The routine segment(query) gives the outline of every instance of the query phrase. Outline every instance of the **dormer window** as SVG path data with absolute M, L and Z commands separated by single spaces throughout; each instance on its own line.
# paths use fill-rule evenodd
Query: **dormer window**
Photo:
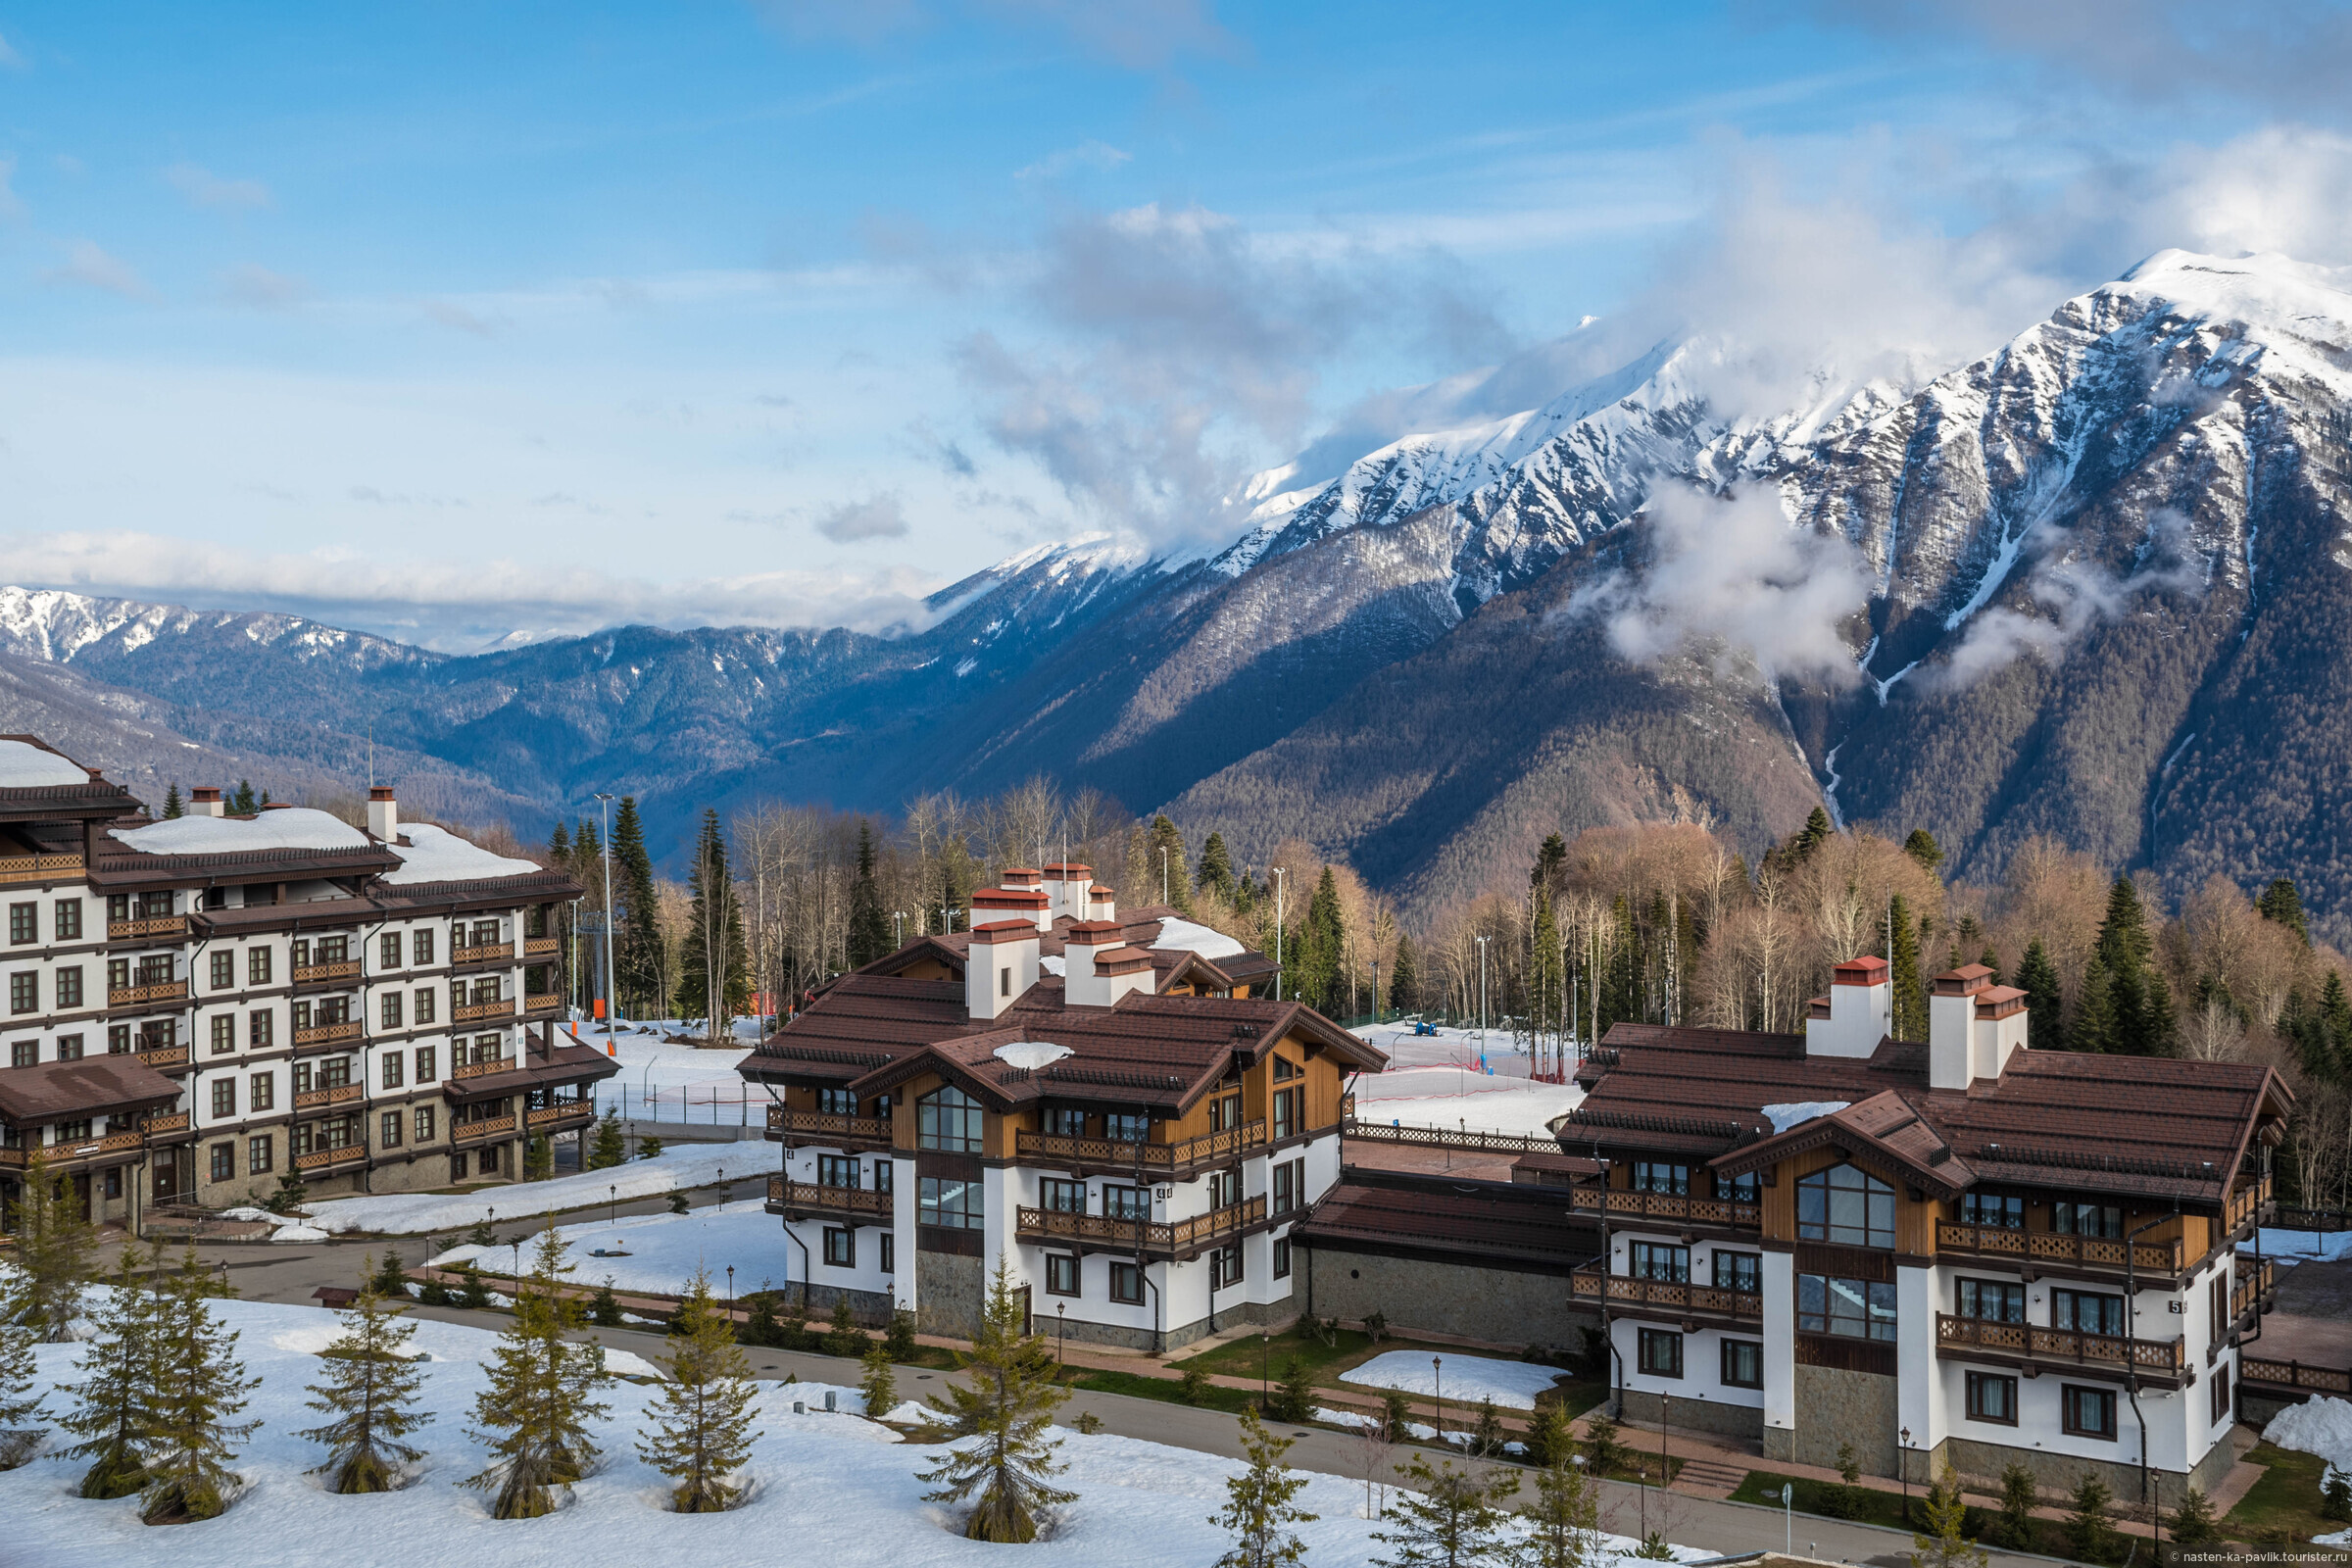
M 1839 1164 L 1801 1178 L 1796 1183 L 1798 1239 L 1890 1250 L 1895 1246 L 1893 1188 L 1850 1164 Z

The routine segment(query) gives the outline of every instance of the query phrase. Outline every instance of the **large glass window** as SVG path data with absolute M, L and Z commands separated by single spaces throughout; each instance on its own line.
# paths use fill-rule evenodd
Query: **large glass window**
M 1964 1223 L 1983 1227 L 2020 1230 L 2024 1229 L 2024 1200 L 2017 1197 L 1972 1192 L 1963 1195 L 1960 1217 Z
M 926 1150 L 978 1153 L 982 1148 L 982 1112 L 980 1104 L 959 1089 L 950 1084 L 920 1098 L 917 1102 L 917 1148 Z
M 919 1223 L 960 1229 L 979 1229 L 983 1227 L 984 1196 L 981 1182 L 954 1178 L 921 1177 L 918 1181 L 918 1217 Z
M 827 1188 L 857 1190 L 860 1185 L 861 1162 L 857 1155 L 819 1155 L 817 1160 L 819 1185 Z
M 2066 1434 L 2107 1439 L 2116 1437 L 2116 1396 L 2112 1390 L 2072 1386 L 2061 1386 L 2062 1427 Z
M 1683 1374 L 1683 1336 L 1672 1331 L 1643 1328 L 1639 1331 L 1638 1351 L 1638 1367 L 1642 1374 L 1661 1377 L 1680 1378 Z
M 1754 1203 L 1760 1201 L 1760 1173 L 1750 1172 L 1737 1176 L 1716 1178 L 1716 1191 L 1718 1198 L 1736 1202 Z
M 1796 1275 L 1797 1297 L 1797 1326 L 1800 1331 L 1891 1342 L 1896 1339 L 1895 1285 L 1811 1274 Z
M 2103 1239 L 2121 1239 L 2125 1234 L 2123 1211 L 2119 1206 L 2081 1202 L 2058 1202 L 2052 1204 L 2052 1230 L 2057 1233 Z
M 1632 1170 L 1632 1186 L 1634 1191 L 1688 1197 L 1690 1169 L 1687 1165 L 1636 1160 Z
M 1958 1317 L 1983 1321 L 2024 1324 L 2026 1308 L 2024 1285 L 1964 1278 L 1957 1282 Z
M 1761 1290 L 1760 1254 L 1723 1251 L 1719 1250 L 1712 1254 L 1714 1288 L 1753 1294 Z
M 1726 1339 L 1721 1342 L 1721 1382 L 1728 1387 L 1758 1389 L 1762 1388 L 1761 1343 Z
M 1040 1180 L 1040 1206 L 1047 1210 L 1081 1214 L 1086 1212 L 1087 1204 L 1086 1185 L 1082 1181 L 1049 1178 Z
M 1105 1138 L 1110 1142 L 1131 1143 L 1145 1143 L 1149 1137 L 1149 1118 L 1147 1114 L 1114 1112 L 1105 1114 Z
M 2055 1288 L 2052 1293 L 2052 1325 L 2055 1329 L 2106 1336 L 2122 1336 L 2125 1332 L 2125 1303 L 2122 1297 Z
M 1102 1188 L 1103 1211 L 1106 1216 L 1123 1220 L 1149 1219 L 1151 1203 L 1149 1190 L 1139 1187 L 1107 1184 Z
M 2016 1377 L 1972 1371 L 1966 1374 L 1966 1408 L 1969 1419 L 2016 1426 L 2018 1418 L 2018 1383 Z
M 1842 1245 L 1890 1249 L 1895 1245 L 1893 1188 L 1850 1164 L 1842 1164 L 1803 1177 L 1797 1181 L 1797 1215 L 1799 1239 Z
M 1634 1278 L 1678 1283 L 1689 1283 L 1689 1250 L 1684 1247 L 1636 1241 L 1630 1245 L 1632 1272 Z

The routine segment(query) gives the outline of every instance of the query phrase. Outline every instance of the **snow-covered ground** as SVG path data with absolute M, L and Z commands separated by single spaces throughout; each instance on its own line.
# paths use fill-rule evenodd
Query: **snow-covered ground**
M 690 1558 L 701 1568 L 770 1568 L 780 1556 L 849 1568 L 1002 1568 L 1007 1548 L 963 1541 L 949 1510 L 921 1499 L 932 1447 L 861 1418 L 857 1391 L 834 1388 L 840 1414 L 823 1411 L 824 1385 L 761 1385 L 746 1505 L 725 1515 L 678 1516 L 662 1509 L 665 1482 L 636 1458 L 633 1440 L 658 1390 L 624 1382 L 610 1390 L 611 1414 L 594 1427 L 602 1466 L 573 1489 L 571 1504 L 539 1521 L 492 1521 L 479 1494 L 455 1485 L 480 1468 L 484 1450 L 465 1433 L 494 1334 L 451 1325 L 422 1325 L 421 1406 L 439 1413 L 415 1439 L 427 1452 L 407 1489 L 355 1498 L 328 1494 L 308 1471 L 321 1451 L 294 1435 L 321 1419 L 304 1403 L 331 1319 L 318 1307 L 226 1301 L 213 1306 L 240 1336 L 237 1350 L 260 1383 L 244 1415 L 262 1422 L 233 1465 L 247 1489 L 221 1518 L 160 1531 L 139 1524 L 137 1498 L 92 1502 L 73 1494 L 81 1466 L 47 1456 L 0 1476 L 0 1515 L 9 1519 L 8 1559 L 57 1568 L 112 1568 L 170 1557 L 174 1568 L 249 1568 L 333 1562 L 340 1568 L 406 1568 L 423 1556 L 520 1565 L 639 1564 Z M 1064 1486 L 1080 1494 L 1051 1539 L 1017 1553 L 1033 1568 L 1089 1568 L 1114 1560 L 1138 1568 L 1199 1568 L 1229 1544 L 1207 1520 L 1226 1500 L 1224 1481 L 1241 1469 L 1236 1461 L 1125 1438 L 1063 1432 Z M 1313 1474 L 1297 1502 L 1321 1518 L 1299 1529 L 1316 1568 L 1362 1568 L 1384 1549 L 1371 1537 L 1362 1480 Z M 38 1346 L 41 1385 L 73 1380 L 80 1347 Z M 1635 1543 L 1613 1537 L 1596 1568 L 1614 1568 Z M 1685 1546 L 1676 1556 L 1692 1562 L 1714 1553 Z
M 306 1205 L 313 1225 L 324 1231 L 416 1235 L 461 1231 L 487 1217 L 495 1226 L 618 1200 L 638 1199 L 713 1184 L 729 1169 L 741 1177 L 774 1169 L 775 1152 L 764 1144 L 671 1146 L 654 1157 L 544 1181 L 493 1187 L 468 1195 L 392 1194 L 316 1200 Z
M 1442 1368 L 1434 1364 L 1429 1353 L 1399 1350 L 1383 1353 L 1339 1376 L 1342 1382 L 1428 1396 L 1442 1395 L 1448 1405 L 1458 1402 L 1473 1404 L 1490 1397 L 1499 1407 L 1533 1411 L 1536 1396 L 1552 1388 L 1562 1374 L 1546 1366 L 1468 1355 L 1444 1355 Z
M 2281 1410 L 2264 1430 L 2263 1439 L 2280 1447 L 2315 1453 L 2327 1459 L 2331 1469 L 2352 1473 L 2352 1401 L 2317 1395 L 2304 1402 Z M 2316 1544 L 2352 1546 L 2352 1529 L 2312 1538 Z
M 1584 1092 L 1575 1086 L 1533 1082 L 1529 1056 L 1511 1054 L 1507 1031 L 1489 1032 L 1483 1056 L 1477 1030 L 1441 1029 L 1436 1036 L 1414 1036 L 1409 1021 L 1354 1031 L 1392 1057 L 1389 1072 L 1359 1075 L 1353 1082 L 1358 1120 L 1411 1126 L 1543 1136 L 1549 1122 L 1580 1103 Z
M 758 1202 L 741 1199 L 722 1210 L 712 1206 L 684 1214 L 622 1216 L 615 1222 L 594 1221 L 561 1227 L 559 1233 L 571 1247 L 577 1281 L 587 1285 L 610 1284 L 617 1293 L 682 1295 L 698 1267 L 708 1268 L 716 1295 L 727 1290 L 727 1267 L 734 1267 L 733 1289 L 739 1295 L 788 1283 L 788 1246 L 781 1223 Z M 512 1250 L 504 1245 L 486 1249 L 466 1245 L 451 1248 L 428 1261 L 452 1268 L 478 1257 L 483 1268 L 505 1272 L 513 1263 Z M 593 1256 L 597 1250 L 625 1252 L 627 1256 Z
M 2306 1260 L 2336 1260 L 2352 1254 L 2352 1231 L 2319 1232 L 2266 1228 L 2259 1230 L 2258 1247 L 2264 1256 L 2282 1263 Z
M 663 1034 L 688 1032 L 688 1027 L 672 1021 L 625 1023 L 608 1040 L 600 1026 L 587 1021 L 575 1025 L 579 1043 L 601 1051 L 611 1044 L 611 1055 L 622 1070 L 597 1087 L 598 1105 L 617 1107 L 625 1119 L 760 1126 L 768 1099 L 763 1091 L 748 1084 L 733 1070 L 757 1042 L 757 1020 L 740 1019 L 732 1031 L 742 1050 L 707 1049 L 666 1043 Z

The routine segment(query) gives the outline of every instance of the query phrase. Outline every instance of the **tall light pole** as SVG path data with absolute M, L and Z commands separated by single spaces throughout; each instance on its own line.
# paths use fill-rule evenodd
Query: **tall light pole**
M 894 947 L 904 947 L 903 927 L 906 916 L 904 911 L 897 911 L 893 910 L 894 926 Z
M 1162 846 L 1159 851 L 1163 865 L 1163 894 L 1162 902 L 1165 906 L 1169 901 L 1169 885 L 1168 853 L 1166 847 Z
M 1480 997 L 1478 1044 L 1479 1053 L 1483 1062 L 1486 1054 L 1487 1010 L 1487 969 L 1486 964 L 1488 937 L 1481 935 L 1475 938 L 1479 951 Z
M 1283 958 L 1285 867 L 1272 866 L 1269 871 L 1275 882 L 1277 897 L 1277 1001 L 1282 999 L 1284 981 Z
M 609 1039 L 613 1035 L 616 1010 L 616 990 L 613 966 L 611 831 L 611 804 L 615 796 L 598 791 L 595 797 L 601 804 L 604 826 L 601 843 L 604 880 L 604 969 L 607 1034 Z

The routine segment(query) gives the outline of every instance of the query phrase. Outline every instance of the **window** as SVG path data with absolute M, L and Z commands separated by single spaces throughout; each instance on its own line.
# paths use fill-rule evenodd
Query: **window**
M 1301 1124 L 1299 1110 L 1302 1094 L 1300 1089 L 1294 1087 L 1275 1091 L 1272 1097 L 1273 1112 L 1273 1136 L 1276 1141 L 1286 1140 L 1298 1131 Z
M 2114 1337 L 2125 1333 L 2125 1302 L 2122 1297 L 2054 1288 L 2052 1292 L 2052 1327 L 2059 1330 Z
M 269 1049 L 273 1043 L 273 1012 L 268 1009 L 261 1009 L 250 1013 L 248 1019 L 248 1044 L 256 1050 Z
M 122 1199 L 123 1184 L 122 1167 L 113 1167 L 105 1172 L 104 1195 L 109 1200 Z
M 436 1048 L 429 1046 L 417 1047 L 415 1053 L 416 1080 L 419 1085 L 434 1082 L 437 1075 Z
M 2113 1440 L 2116 1436 L 2116 1396 L 2112 1390 L 2069 1385 L 2061 1388 L 2062 1427 L 2065 1434 Z
M 895 1236 L 886 1230 L 881 1232 L 878 1237 L 878 1268 L 880 1272 L 887 1274 L 895 1272 Z
M 1075 1254 L 1048 1253 L 1045 1258 L 1046 1268 L 1045 1288 L 1048 1294 L 1069 1297 L 1080 1296 L 1080 1259 Z
M 1241 1097 L 1238 1090 L 1230 1093 L 1221 1093 L 1209 1102 L 1209 1130 L 1213 1133 L 1237 1130 L 1241 1124 Z
M 55 1123 L 50 1128 L 50 1144 L 54 1146 L 79 1142 L 92 1137 L 92 1119 L 84 1118 Z
M 1273 1058 L 1272 1077 L 1276 1084 L 1302 1076 L 1302 1069 L 1286 1058 L 1277 1054 Z
M 1087 1115 L 1084 1109 L 1072 1107 L 1049 1107 L 1045 1113 L 1045 1132 L 1054 1137 L 1080 1138 L 1086 1136 Z
M 382 1031 L 393 1032 L 402 1029 L 403 996 L 399 991 L 387 991 L 379 998 L 379 1023 Z
M 1143 1269 L 1135 1263 L 1114 1261 L 1109 1266 L 1109 1296 L 1114 1302 L 1142 1304 L 1145 1293 Z
M 56 1005 L 61 1010 L 74 1008 L 82 1005 L 84 998 L 81 967 L 68 966 L 56 970 Z
M 413 1014 L 416 1024 L 419 1026 L 429 1025 L 436 1020 L 436 994 L 431 987 L 419 987 L 414 993 L 414 1004 Z
M 1638 1367 L 1642 1374 L 1661 1377 L 1680 1378 L 1683 1374 L 1683 1336 L 1673 1331 L 1643 1328 L 1639 1331 Z
M 380 1114 L 378 1147 L 388 1149 L 400 1147 L 402 1139 L 402 1117 L 398 1111 L 387 1111 Z
M 1681 1283 L 1689 1283 L 1689 1249 L 1679 1246 L 1636 1241 L 1629 1245 L 1632 1278 Z
M 1276 1163 L 1272 1168 L 1272 1212 L 1278 1215 L 1288 1213 L 1302 1205 L 1304 1199 L 1304 1158 Z
M 1123 1143 L 1144 1143 L 1149 1139 L 1149 1116 L 1144 1114 L 1106 1113 L 1104 1137 L 1109 1141 Z
M 83 1056 L 83 1042 L 80 1034 L 60 1036 L 56 1043 L 56 1059 L 62 1061 L 77 1060 Z
M 1279 1279 L 1290 1277 L 1292 1270 L 1291 1241 L 1286 1237 L 1276 1239 L 1272 1245 L 1272 1276 Z
M 2022 1284 L 2007 1283 L 1964 1278 L 1957 1282 L 1957 1315 L 1963 1318 L 1990 1322 L 2025 1323 L 2025 1292 Z
M 23 972 L 10 975 L 11 1013 L 30 1013 L 38 1010 L 38 972 Z
M 435 960 L 435 934 L 432 928 L 414 930 L 411 941 L 412 962 L 418 966 L 431 966 Z
M 215 1079 L 212 1084 L 212 1115 L 217 1118 L 233 1117 L 236 1112 L 236 1082 L 233 1077 L 223 1076 Z
M 2119 1206 L 2081 1202 L 2054 1202 L 2052 1206 L 2052 1229 L 2054 1233 L 2104 1239 L 2121 1239 L 2125 1234 L 2123 1211 Z
M 1721 1342 L 1721 1383 L 1728 1387 L 1757 1389 L 1762 1387 L 1762 1348 L 1760 1343 L 1727 1339 Z
M 61 899 L 55 902 L 54 910 L 55 939 L 60 942 L 78 941 L 82 935 L 82 902 L 78 899 Z
M 220 990 L 234 988 L 234 952 L 222 951 L 211 954 L 209 959 L 209 984 L 212 989 Z
M 2018 1419 L 2018 1380 L 2010 1376 L 1971 1371 L 1966 1374 L 1966 1411 L 1970 1419 L 2016 1426 Z
M 918 1218 L 920 1223 L 957 1229 L 981 1229 L 983 1224 L 984 1195 L 980 1182 L 955 1178 L 923 1177 L 918 1179 Z
M 1047 1178 L 1040 1181 L 1040 1204 L 1046 1210 L 1077 1214 L 1086 1212 L 1086 1187 L 1082 1181 Z
M 381 935 L 379 939 L 379 969 L 393 969 L 401 966 L 402 945 L 399 933 L 389 932 Z
M 404 1087 L 405 1065 L 403 1054 L 396 1051 L 383 1053 L 380 1064 L 381 1088 L 396 1089 Z
M 856 1268 L 856 1234 L 854 1230 L 840 1227 L 826 1227 L 823 1233 L 823 1260 L 829 1267 Z
M 1801 1273 L 1797 1277 L 1797 1328 L 1802 1331 L 1891 1342 L 1896 1338 L 1895 1286 L 1891 1283 L 1870 1282 Z
M 472 925 L 471 945 L 478 948 L 501 945 L 501 922 L 496 919 L 476 920 Z
M 428 1104 L 415 1108 L 413 1115 L 413 1134 L 415 1142 L 429 1143 L 435 1138 L 435 1107 Z
M 1688 1196 L 1690 1171 L 1687 1165 L 1639 1160 L 1633 1163 L 1632 1186 L 1633 1191 L 1679 1196 Z
M 1972 1191 L 1963 1195 L 1961 1209 L 1962 1223 L 1990 1228 L 2020 1230 L 2024 1229 L 2024 1200 L 2020 1198 Z
M 860 1160 L 856 1155 L 819 1155 L 817 1159 L 819 1185 L 828 1188 L 856 1190 L 860 1187 Z
M 2209 1340 L 2218 1345 L 2228 1336 L 2230 1326 L 2230 1315 L 2229 1307 L 2230 1275 L 2226 1268 L 2216 1272 L 2209 1284 Z
M 1716 1177 L 1716 1194 L 1719 1199 L 1736 1202 L 1752 1204 L 1760 1202 L 1760 1173 L 1749 1172 L 1739 1176 L 1725 1177 L 1720 1175 Z
M 1894 1195 L 1891 1187 L 1849 1164 L 1842 1164 L 1799 1178 L 1796 1189 L 1799 1239 L 1850 1246 L 1891 1249 L 1894 1245 Z
M 894 1178 L 894 1161 L 886 1156 L 876 1159 L 873 1169 L 873 1190 L 880 1194 L 891 1194 L 895 1191 Z
M 129 959 L 119 958 L 108 960 L 108 984 L 110 990 L 123 990 L 131 986 Z
M 128 1054 L 133 1049 L 131 1031 L 129 1025 L 111 1025 L 108 1032 L 109 1054 Z
M 248 950 L 248 986 L 263 986 L 271 983 L 271 952 L 267 946 L 259 946 Z
M 24 1040 L 11 1043 L 11 1067 L 28 1067 L 38 1063 L 38 1040 Z
M 1712 1253 L 1713 1286 L 1718 1289 L 1754 1294 L 1761 1292 L 1760 1255 L 1735 1252 L 1718 1250 Z
M 828 1115 L 853 1116 L 857 1115 L 857 1098 L 851 1090 L 837 1088 L 825 1088 L 816 1091 L 818 1112 Z
M 2209 1396 L 2211 1419 L 2217 1424 L 2231 1418 L 2233 1409 L 2230 1394 L 2229 1362 L 2225 1359 L 2214 1366 L 2209 1382 Z
M 274 1094 L 274 1075 L 271 1071 L 251 1074 L 248 1085 L 250 1108 L 257 1113 L 273 1109 Z
M 273 1167 L 273 1136 L 267 1134 L 252 1136 L 248 1141 L 248 1173 L 257 1175 L 269 1173 Z
M 9 907 L 9 939 L 12 944 L 28 944 L 36 942 L 38 934 L 37 904 L 27 902 L 12 904 Z
M 229 1142 L 219 1142 L 210 1147 L 210 1175 L 213 1182 L 224 1182 L 234 1179 L 234 1145 Z
M 235 1050 L 235 1017 L 232 1012 L 214 1015 L 210 1022 L 211 1048 L 214 1054 L 228 1054 Z
M 1210 1291 L 1214 1291 L 1240 1284 L 1244 1279 L 1242 1247 L 1237 1244 L 1216 1250 L 1211 1255 Z
M 1207 1173 L 1207 1197 L 1210 1210 L 1219 1210 L 1240 1204 L 1243 1198 L 1243 1173 L 1237 1168 Z
M 950 1084 L 920 1098 L 917 1102 L 917 1145 L 918 1149 L 976 1153 L 982 1151 L 982 1113 L 980 1105 L 961 1090 Z
M 1150 1198 L 1147 1190 L 1139 1187 L 1105 1184 L 1102 1190 L 1104 1214 L 1108 1217 L 1125 1220 L 1149 1219 Z

